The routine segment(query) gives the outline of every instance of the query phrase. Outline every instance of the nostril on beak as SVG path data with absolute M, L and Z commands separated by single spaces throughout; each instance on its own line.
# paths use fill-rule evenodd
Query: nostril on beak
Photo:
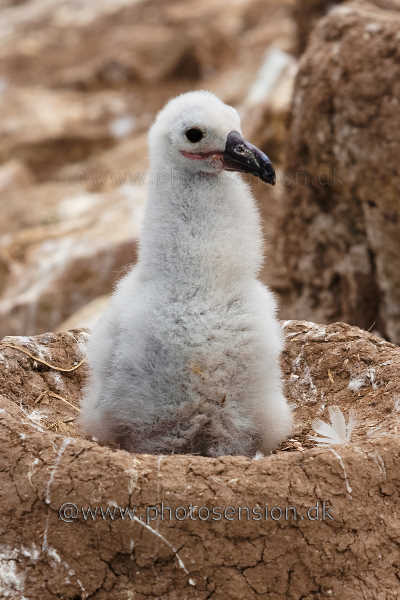
M 235 148 L 235 152 L 237 152 L 239 154 L 244 154 L 245 152 L 245 147 L 243 145 L 239 145 Z

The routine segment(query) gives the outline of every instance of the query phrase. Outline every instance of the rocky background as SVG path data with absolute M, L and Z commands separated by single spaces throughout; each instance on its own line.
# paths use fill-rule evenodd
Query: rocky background
M 228 12 L 220 1 L 110 0 L 83 0 L 6 2 L 2 1 L 0 24 L 0 188 L 2 204 L 0 234 L 0 335 L 27 335 L 64 327 L 63 322 L 79 311 L 75 324 L 87 326 L 105 303 L 96 299 L 108 295 L 115 282 L 135 259 L 136 242 L 146 195 L 144 183 L 147 165 L 146 133 L 156 113 L 171 96 L 196 88 L 207 88 L 242 110 L 246 129 L 252 139 L 266 147 L 276 162 L 282 162 L 286 122 L 296 64 L 292 54 L 296 32 L 291 13 L 293 3 L 256 0 L 232 2 Z M 267 207 L 270 201 L 266 191 L 260 186 L 260 202 Z
M 400 596 L 400 476 L 399 465 L 400 399 L 400 213 L 400 0 L 236 0 L 230 3 L 207 0 L 0 0 L 0 340 L 0 479 L 0 597 L 18 600 L 188 599 L 343 600 L 397 600 Z M 295 431 L 272 457 L 255 460 L 237 458 L 165 457 L 135 456 L 103 447 L 83 438 L 75 423 L 86 377 L 85 346 L 90 329 L 106 305 L 114 284 L 135 260 L 146 194 L 147 130 L 157 110 L 177 92 L 207 88 L 240 110 L 245 136 L 268 153 L 278 170 L 278 184 L 274 189 L 250 179 L 263 217 L 267 246 L 262 278 L 278 295 L 287 343 L 282 362 L 287 395 L 295 410 Z M 79 505 L 155 505 L 162 501 L 175 505 L 296 505 L 301 511 L 318 500 L 331 502 L 335 519 L 324 522 L 154 522 L 149 529 L 140 522 L 61 522 L 57 508 L 67 500 Z M 358 424 L 341 445 L 322 445 L 311 439 L 313 418 L 329 421 L 329 409 L 339 405 L 347 421 L 354 410 Z
M 35 334 L 67 325 L 90 326 L 103 307 L 115 281 L 135 259 L 135 247 L 145 200 L 146 132 L 157 110 L 174 94 L 194 88 L 209 88 L 241 111 L 245 134 L 271 156 L 280 171 L 279 184 L 275 190 L 251 180 L 263 214 L 267 238 L 271 243 L 262 277 L 279 294 L 282 318 L 304 318 L 321 322 L 343 321 L 376 331 L 391 341 L 400 342 L 400 270 L 397 233 L 399 227 L 398 106 L 400 3 L 396 0 L 342 3 L 311 1 L 244 0 L 233 3 L 228 12 L 220 2 L 120 0 L 45 2 L 2 2 L 0 32 L 0 186 L 2 209 L 0 248 L 0 334 Z
M 91 326 L 103 308 L 112 287 L 136 257 L 136 244 L 146 196 L 144 183 L 147 164 L 146 131 L 158 109 L 174 94 L 196 88 L 209 88 L 241 111 L 245 135 L 269 154 L 279 169 L 279 184 L 274 190 L 252 179 L 270 245 L 262 277 L 279 294 L 282 318 L 304 318 L 325 323 L 342 320 L 379 333 L 391 341 L 400 342 L 400 270 L 398 246 L 400 177 L 397 158 L 399 147 L 399 0 L 376 0 L 346 3 L 329 0 L 237 0 L 227 9 L 220 1 L 162 0 L 70 0 L 47 2 L 42 0 L 2 1 L 0 25 L 0 335 L 30 335 L 67 326 Z

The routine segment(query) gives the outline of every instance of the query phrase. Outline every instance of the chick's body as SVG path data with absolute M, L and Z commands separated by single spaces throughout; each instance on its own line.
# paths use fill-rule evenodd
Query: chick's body
M 275 303 L 271 293 L 257 278 L 264 254 L 259 215 L 250 191 L 238 174 L 209 170 L 194 171 L 183 167 L 156 144 L 161 128 L 157 121 L 150 139 L 151 169 L 149 179 L 149 195 L 141 239 L 138 263 L 120 283 L 105 314 L 92 335 L 88 352 L 91 377 L 82 410 L 82 422 L 87 432 L 101 440 L 116 442 L 129 451 L 154 453 L 197 453 L 210 456 L 229 454 L 253 455 L 258 448 L 269 452 L 290 432 L 292 417 L 282 391 L 279 362 L 282 343 L 280 327 L 275 315 Z M 228 123 L 220 136 L 224 137 L 232 124 Z

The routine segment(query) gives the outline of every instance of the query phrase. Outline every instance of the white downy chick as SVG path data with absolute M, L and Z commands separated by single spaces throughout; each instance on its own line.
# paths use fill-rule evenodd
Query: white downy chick
M 190 453 L 208 456 L 233 455 L 254 456 L 257 449 L 269 454 L 291 432 L 292 415 L 282 391 L 279 357 L 282 349 L 282 336 L 273 295 L 257 278 L 263 259 L 263 239 L 259 214 L 249 188 L 235 171 L 250 172 L 271 184 L 275 184 L 275 173 L 268 157 L 242 138 L 238 113 L 209 92 L 199 91 L 181 95 L 169 102 L 159 113 L 149 133 L 150 160 L 149 191 L 137 264 L 120 282 L 105 313 L 98 323 L 89 342 L 88 359 L 91 373 L 81 412 L 81 423 L 86 432 L 104 443 L 112 442 L 129 451 L 140 453 Z

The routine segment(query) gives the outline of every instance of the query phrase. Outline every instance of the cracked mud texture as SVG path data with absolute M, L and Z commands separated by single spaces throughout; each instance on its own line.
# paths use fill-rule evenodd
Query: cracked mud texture
M 400 343 L 400 269 L 399 234 L 400 208 L 398 194 L 400 179 L 398 160 L 400 149 L 399 95 L 400 91 L 400 10 L 381 9 L 374 4 L 353 2 L 340 5 L 319 21 L 312 34 L 306 51 L 301 59 L 294 92 L 286 166 L 287 187 L 282 199 L 283 212 L 272 240 L 275 251 L 271 256 L 273 275 L 270 280 L 280 296 L 282 318 L 304 318 L 319 322 L 343 321 L 368 329 L 373 328 L 396 343 Z M 400 7 L 398 3 L 377 3 L 381 5 Z
M 97 600 L 193 599 L 234 600 L 318 600 L 336 598 L 343 600 L 397 600 L 400 587 L 400 444 L 400 349 L 376 336 L 342 323 L 324 326 L 302 321 L 288 321 L 283 324 L 287 342 L 282 361 L 288 399 L 295 404 L 296 427 L 293 436 L 271 456 L 255 460 L 239 457 L 158 456 L 134 455 L 99 445 L 82 437 L 74 424 L 86 375 L 86 365 L 77 366 L 84 355 L 88 333 L 81 329 L 29 338 L 9 337 L 1 340 L 0 354 L 0 597 L 16 600 L 90 599 Z M 232 520 L 168 519 L 151 521 L 148 527 L 138 520 L 85 519 L 81 516 L 69 524 L 59 519 L 58 510 L 65 501 L 81 506 L 136 506 L 136 515 L 144 515 L 146 507 L 164 502 L 164 506 L 233 507 L 279 506 L 284 512 L 281 520 L 275 510 L 275 519 L 247 520 L 246 510 Z M 339 405 L 346 416 L 353 407 L 359 420 L 349 445 L 323 448 L 308 440 L 312 419 L 317 416 L 327 421 L 327 406 Z M 318 502 L 328 501 L 333 520 L 316 520 L 284 518 L 287 506 L 295 506 L 301 515 Z M 38 361 L 10 345 L 22 347 Z M 62 373 L 56 366 L 74 370 Z

